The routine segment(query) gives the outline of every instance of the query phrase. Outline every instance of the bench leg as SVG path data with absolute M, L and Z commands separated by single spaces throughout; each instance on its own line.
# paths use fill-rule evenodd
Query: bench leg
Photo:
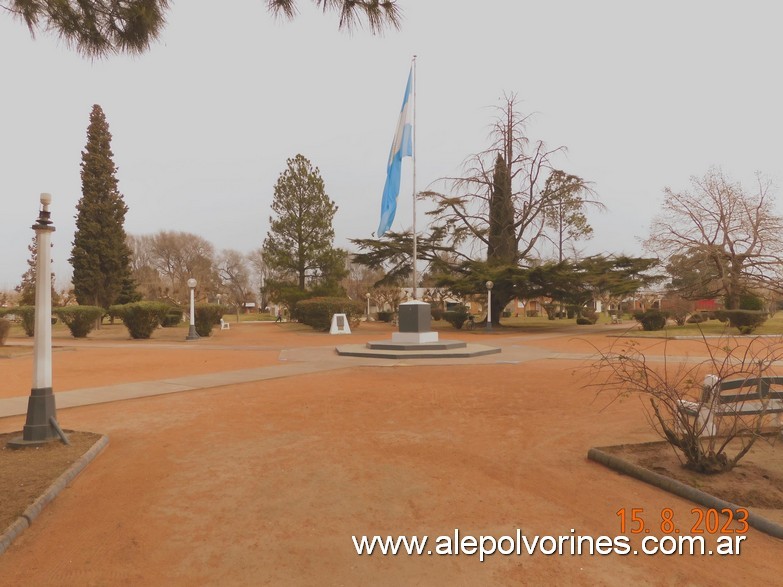
M 702 407 L 697 418 L 697 428 L 700 432 L 699 436 L 715 436 L 717 433 L 716 421 L 712 412 L 712 411 L 705 407 Z

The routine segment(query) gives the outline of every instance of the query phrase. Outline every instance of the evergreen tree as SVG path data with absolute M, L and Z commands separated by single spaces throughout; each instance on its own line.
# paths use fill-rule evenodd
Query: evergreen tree
M 90 57 L 105 56 L 114 53 L 141 53 L 147 50 L 151 42 L 159 37 L 164 27 L 166 14 L 170 4 L 169 0 L 0 0 L 0 12 L 4 11 L 22 20 L 33 34 L 38 30 L 55 33 L 68 44 L 75 46 L 78 51 Z M 387 26 L 399 27 L 401 15 L 395 0 L 312 0 L 315 4 L 325 12 L 333 11 L 339 13 L 339 28 L 352 29 L 364 18 L 372 32 L 379 33 Z M 292 18 L 297 14 L 297 0 L 267 0 L 267 8 L 274 14 Z
M 82 196 L 77 205 L 76 228 L 70 261 L 73 268 L 73 285 L 78 304 L 93 305 L 107 308 L 116 302 L 122 292 L 131 289 L 130 253 L 124 228 L 125 215 L 128 209 L 119 191 L 111 144 L 111 136 L 105 116 L 100 106 L 94 105 L 91 112 L 85 149 L 82 153 L 81 173 L 82 185 Z
M 514 227 L 515 213 L 512 197 L 511 179 L 508 167 L 503 156 L 499 154 L 496 159 L 493 175 L 489 209 L 487 247 L 487 260 L 490 265 L 513 264 L 517 262 L 517 246 Z
M 325 192 L 324 183 L 317 168 L 313 168 L 311 162 L 299 153 L 292 159 L 287 159 L 287 168 L 280 176 L 274 188 L 272 208 L 277 217 L 270 217 L 270 229 L 264 242 L 264 257 L 268 267 L 283 278 L 289 277 L 295 280 L 299 290 L 304 291 L 308 286 L 340 279 L 346 272 L 344 264 L 335 261 L 340 256 L 332 246 L 334 235 L 332 223 L 337 207 Z
M 30 257 L 27 261 L 28 267 L 22 277 L 21 283 L 14 288 L 19 295 L 18 301 L 18 305 L 25 306 L 31 306 L 35 305 L 36 274 L 38 249 L 36 236 L 33 236 L 31 244 L 27 246 L 30 253 Z M 58 305 L 58 298 L 55 288 L 55 279 L 53 271 L 51 277 L 51 283 L 52 305 Z

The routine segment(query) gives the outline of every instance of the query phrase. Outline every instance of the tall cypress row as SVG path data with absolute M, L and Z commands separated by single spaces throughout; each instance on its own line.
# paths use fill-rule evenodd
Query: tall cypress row
M 70 262 L 73 268 L 73 283 L 75 296 L 79 304 L 100 306 L 106 308 L 116 302 L 131 278 L 130 253 L 124 228 L 125 215 L 128 209 L 118 189 L 118 184 L 111 146 L 111 135 L 104 113 L 99 105 L 94 105 L 91 112 L 85 149 L 82 153 L 81 173 L 82 187 L 82 196 L 77 205 L 76 228 Z

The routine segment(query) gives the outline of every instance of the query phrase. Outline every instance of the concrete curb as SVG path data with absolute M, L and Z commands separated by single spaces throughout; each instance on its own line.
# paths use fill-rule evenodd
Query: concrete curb
M 0 555 L 4 552 L 12 543 L 38 516 L 46 505 L 50 502 L 108 445 L 109 437 L 103 434 L 93 446 L 76 461 L 63 473 L 23 512 L 21 516 L 0 534 Z
M 635 478 L 706 507 L 719 510 L 727 508 L 735 512 L 740 506 L 723 500 L 678 481 L 654 472 L 607 453 L 600 448 L 591 448 L 588 452 L 587 458 L 619 472 Z M 750 526 L 760 531 L 779 539 L 783 539 L 783 526 L 749 510 L 747 521 Z

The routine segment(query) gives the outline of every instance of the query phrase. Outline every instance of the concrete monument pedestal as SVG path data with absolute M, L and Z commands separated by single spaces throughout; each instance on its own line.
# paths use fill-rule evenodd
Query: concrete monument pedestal
M 399 305 L 399 332 L 392 333 L 392 340 L 369 342 L 365 345 L 344 345 L 336 348 L 337 353 L 342 356 L 366 357 L 395 359 L 412 358 L 467 358 L 500 352 L 499 348 L 473 344 L 469 345 L 464 342 L 455 340 L 439 341 L 438 333 L 431 330 L 431 308 L 429 303 L 414 300 Z

